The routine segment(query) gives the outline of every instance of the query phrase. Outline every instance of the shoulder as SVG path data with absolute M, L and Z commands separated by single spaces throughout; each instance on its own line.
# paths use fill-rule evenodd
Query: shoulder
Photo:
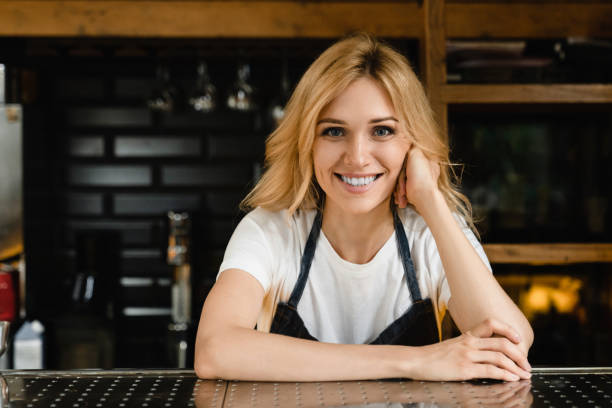
M 432 233 L 424 219 L 415 209 L 409 207 L 397 210 L 404 226 L 405 232 L 414 256 L 418 259 L 422 257 L 423 260 L 433 261 L 438 262 L 439 256 L 436 242 Z M 464 217 L 457 212 L 453 212 L 453 216 L 464 234 L 472 246 L 486 265 L 491 270 L 490 264 L 481 243 L 467 223 Z
M 247 224 L 249 229 L 257 229 L 261 234 L 278 239 L 289 239 L 296 234 L 301 235 L 304 230 L 309 230 L 315 215 L 315 211 L 301 210 L 289 216 L 287 209 L 276 211 L 271 211 L 261 207 L 257 207 L 245 215 L 240 224 Z
M 398 209 L 398 213 L 402 222 L 411 247 L 420 247 L 428 253 L 437 252 L 437 248 L 435 240 L 431 231 L 424 218 L 413 208 L 408 207 L 403 209 Z M 453 216 L 464 234 L 475 248 L 482 246 L 478 239 L 467 223 L 463 216 L 457 212 L 453 212 Z

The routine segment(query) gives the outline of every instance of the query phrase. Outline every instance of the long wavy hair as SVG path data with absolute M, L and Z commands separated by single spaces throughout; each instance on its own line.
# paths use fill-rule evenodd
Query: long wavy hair
M 388 92 L 403 131 L 413 144 L 422 150 L 426 156 L 440 166 L 438 186 L 451 210 L 461 214 L 476 234 L 468 198 L 458 191 L 459 180 L 449 159 L 449 145 L 436 122 L 424 89 L 406 58 L 387 44 L 366 33 L 357 33 L 338 41 L 326 50 L 312 63 L 299 82 L 285 108 L 285 116 L 266 142 L 264 173 L 257 184 L 241 203 L 241 208 L 247 211 L 259 206 L 272 211 L 287 210 L 289 218 L 298 210 L 320 207 L 324 197 L 315 179 L 312 156 L 316 124 L 321 111 L 355 80 L 366 76 L 376 81 Z M 266 294 L 258 323 L 258 330 L 269 331 L 276 307 L 281 295 L 283 282 L 276 282 Z

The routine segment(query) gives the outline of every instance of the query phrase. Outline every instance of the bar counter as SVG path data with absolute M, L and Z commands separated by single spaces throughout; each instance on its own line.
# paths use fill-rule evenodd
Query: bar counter
M 1 388 L 0 408 L 15 407 L 43 407 L 47 408 L 74 407 L 268 407 L 395 407 L 612 407 L 612 367 L 595 368 L 533 368 L 531 381 L 507 382 L 484 380 L 460 382 L 429 382 L 394 379 L 382 380 L 327 382 L 264 382 L 209 380 L 200 380 L 190 370 L 114 370 L 46 371 L 42 370 L 0 371 L 0 384 Z

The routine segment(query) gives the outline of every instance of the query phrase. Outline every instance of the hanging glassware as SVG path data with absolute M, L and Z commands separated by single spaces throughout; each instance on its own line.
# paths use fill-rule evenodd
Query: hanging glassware
M 216 106 L 216 89 L 210 79 L 208 72 L 207 64 L 203 61 L 198 64 L 196 85 L 191 97 L 190 97 L 188 101 L 193 110 L 204 113 L 212 112 Z
M 273 127 L 277 127 L 285 114 L 285 107 L 291 95 L 290 88 L 290 84 L 288 72 L 288 63 L 286 58 L 284 58 L 282 64 L 280 90 L 279 94 L 272 99 L 268 112 L 269 120 Z
M 177 100 L 178 92 L 177 88 L 173 85 L 170 79 L 170 73 L 168 68 L 162 65 L 157 67 L 156 74 L 156 84 L 149 99 L 148 99 L 147 104 L 150 109 L 154 111 L 165 112 L 172 112 L 175 108 Z
M 248 82 L 250 75 L 250 66 L 247 64 L 242 64 L 238 66 L 237 74 L 237 78 L 229 92 L 227 99 L 227 106 L 231 109 L 241 111 L 250 111 L 255 108 L 254 95 L 254 89 Z

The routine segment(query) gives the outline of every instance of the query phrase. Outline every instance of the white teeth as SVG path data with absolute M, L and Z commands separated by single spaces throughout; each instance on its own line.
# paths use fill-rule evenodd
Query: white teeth
M 341 179 L 346 183 L 353 186 L 361 186 L 369 184 L 375 180 L 376 176 L 353 178 L 346 177 L 341 175 Z

